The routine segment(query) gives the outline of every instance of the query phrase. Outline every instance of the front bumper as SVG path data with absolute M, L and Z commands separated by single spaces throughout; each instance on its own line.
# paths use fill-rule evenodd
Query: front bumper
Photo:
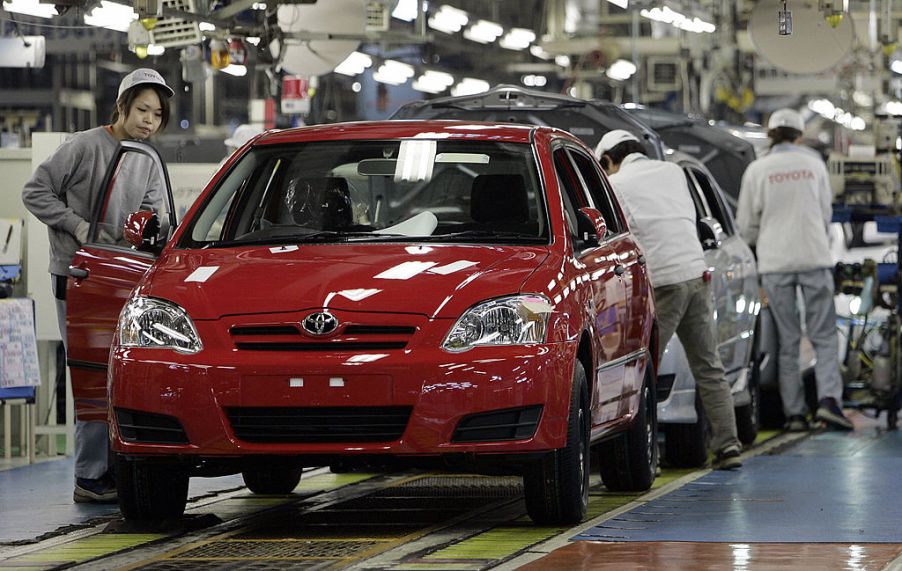
M 478 348 L 456 355 L 436 349 L 410 349 L 375 352 L 314 352 L 217 350 L 209 347 L 194 355 L 182 355 L 169 350 L 115 348 L 110 359 L 111 434 L 113 451 L 134 456 L 156 455 L 205 457 L 278 456 L 424 456 L 470 454 L 515 454 L 547 451 L 564 447 L 575 346 L 567 343 L 511 347 Z M 289 438 L 252 438 L 235 425 L 236 412 L 276 410 L 357 411 L 391 408 L 409 410 L 399 436 L 384 440 L 369 438 L 340 437 L 311 442 L 296 442 Z M 500 441 L 461 442 L 454 435 L 463 418 L 484 412 L 533 409 L 541 407 L 537 429 L 531 436 Z M 184 431 L 184 442 L 148 441 L 133 429 L 118 426 L 123 413 L 148 413 L 176 419 Z M 272 418 L 275 427 L 282 421 Z

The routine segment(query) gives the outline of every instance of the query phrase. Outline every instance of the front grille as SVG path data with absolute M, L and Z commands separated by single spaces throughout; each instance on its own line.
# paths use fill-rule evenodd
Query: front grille
M 334 342 L 236 342 L 236 347 L 241 350 L 266 351 L 333 351 L 337 352 L 346 351 L 367 351 L 401 349 L 406 347 L 406 342 L 348 342 L 336 341 Z
M 344 331 L 345 335 L 413 335 L 416 331 L 416 327 L 402 326 L 364 325 L 348 325 Z
M 116 408 L 115 412 L 120 434 L 123 440 L 130 442 L 143 443 L 172 444 L 185 444 L 189 442 L 181 424 L 177 418 L 171 416 Z
M 389 442 L 399 439 L 406 428 L 412 409 L 407 406 L 382 407 L 227 407 L 226 412 L 236 437 L 249 442 L 310 443 L 354 442 Z
M 296 327 L 289 325 L 266 325 L 258 326 L 251 325 L 247 326 L 236 326 L 229 329 L 232 336 L 251 336 L 274 335 L 298 335 L 299 331 Z
M 452 438 L 452 442 L 474 442 L 520 440 L 531 438 L 535 434 L 543 408 L 540 404 L 521 408 L 496 411 L 471 415 L 463 418 L 458 425 Z
M 667 374 L 663 375 L 658 375 L 656 383 L 656 402 L 664 402 L 669 396 L 673 386 L 675 378 L 675 374 Z
M 296 323 L 292 318 L 270 323 L 235 323 L 230 326 L 228 331 L 237 349 L 247 351 L 310 351 L 314 352 L 337 351 L 381 351 L 402 349 L 406 347 L 410 337 L 416 333 L 417 327 L 399 323 L 381 323 L 373 324 L 343 321 L 337 331 L 325 338 L 312 336 L 302 331 L 300 325 L 301 315 Z

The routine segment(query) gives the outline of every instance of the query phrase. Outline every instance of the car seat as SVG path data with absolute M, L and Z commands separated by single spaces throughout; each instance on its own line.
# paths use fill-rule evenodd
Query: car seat
M 531 220 L 529 212 L 529 200 L 523 176 L 518 174 L 488 174 L 475 176 L 471 190 L 470 213 L 472 219 L 481 230 L 524 231 L 529 227 Z

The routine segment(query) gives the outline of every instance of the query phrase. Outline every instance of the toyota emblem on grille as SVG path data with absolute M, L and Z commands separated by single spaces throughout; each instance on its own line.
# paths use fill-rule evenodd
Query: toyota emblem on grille
M 319 312 L 308 315 L 301 323 L 303 330 L 312 335 L 320 336 L 328 334 L 336 330 L 339 324 L 337 318 L 330 313 L 326 312 Z

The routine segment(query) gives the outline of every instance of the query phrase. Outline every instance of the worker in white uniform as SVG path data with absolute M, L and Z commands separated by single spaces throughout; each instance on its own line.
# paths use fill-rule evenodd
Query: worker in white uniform
M 670 338 L 676 333 L 684 348 L 705 413 L 709 419 L 712 431 L 711 446 L 715 453 L 714 468 L 733 469 L 741 466 L 741 446 L 738 439 L 731 393 L 718 352 L 714 326 L 712 296 L 704 276 L 707 266 L 696 226 L 696 210 L 682 169 L 675 164 L 649 158 L 644 147 L 636 136 L 625 130 L 613 130 L 604 135 L 595 150 L 613 185 L 615 193 L 627 216 L 629 226 L 645 256 L 656 304 L 661 357 Z
M 793 109 L 780 109 L 771 115 L 768 122 L 768 135 L 772 141 L 771 152 L 749 165 L 742 178 L 737 213 L 739 231 L 746 242 L 756 250 L 760 278 L 779 336 L 779 388 L 788 431 L 803 431 L 809 429 L 803 383 L 799 366 L 801 331 L 797 293 L 800 289 L 804 300 L 807 335 L 815 349 L 817 359 L 815 373 L 819 403 L 814 418 L 837 428 L 851 431 L 854 427 L 841 408 L 843 386 L 839 367 L 834 296 L 833 263 L 829 246 L 828 233 L 832 215 L 831 194 L 827 169 L 820 158 L 801 145 L 804 122 L 800 114 Z

